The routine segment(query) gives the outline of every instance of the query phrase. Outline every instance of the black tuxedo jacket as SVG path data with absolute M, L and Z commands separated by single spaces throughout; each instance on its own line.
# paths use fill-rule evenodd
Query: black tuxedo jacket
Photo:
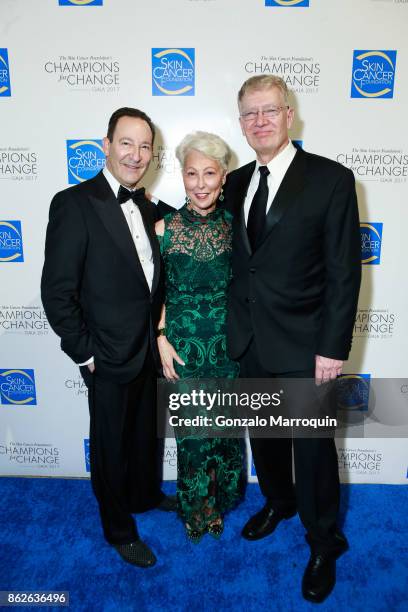
M 61 339 L 61 348 L 78 364 L 94 356 L 96 369 L 100 376 L 125 383 L 133 379 L 141 370 L 150 344 L 155 349 L 154 331 L 160 315 L 162 296 L 161 258 L 153 223 L 172 207 L 162 211 L 149 201 L 140 208 L 143 220 L 152 248 L 154 264 L 153 286 L 150 291 L 125 217 L 102 171 L 94 178 L 58 193 L 52 200 L 46 237 L 45 258 L 41 286 L 43 305 L 51 326 Z
M 338 163 L 325 158 L 307 153 L 299 149 L 286 173 L 267 215 L 263 234 L 255 252 L 251 252 L 244 219 L 244 200 L 255 166 L 253 162 L 231 173 L 225 187 L 226 205 L 233 214 L 233 249 L 232 264 L 233 278 L 229 295 L 228 320 L 228 345 L 230 356 L 237 360 L 243 353 L 254 336 L 261 364 L 270 372 L 279 373 L 315 369 L 315 354 L 342 360 L 347 359 L 350 350 L 361 276 L 361 254 L 358 210 L 353 173 Z

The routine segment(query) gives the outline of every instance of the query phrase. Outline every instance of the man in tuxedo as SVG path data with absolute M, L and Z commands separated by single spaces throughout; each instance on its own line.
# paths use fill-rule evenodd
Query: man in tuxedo
M 288 88 L 280 77 L 263 75 L 250 78 L 242 86 L 238 96 L 241 129 L 249 144 L 256 154 L 256 160 L 229 174 L 225 190 L 226 202 L 233 212 L 233 279 L 230 290 L 228 316 L 228 342 L 230 357 L 240 361 L 242 378 L 315 378 L 318 384 L 336 378 L 341 372 L 350 350 L 361 276 L 359 220 L 353 173 L 334 161 L 295 148 L 287 135 L 295 114 L 288 101 Z M 347 549 L 347 541 L 338 528 L 339 484 L 337 456 L 334 440 L 327 438 L 261 438 L 251 440 L 254 461 L 261 490 L 266 499 L 265 507 L 247 522 L 241 535 L 249 540 L 257 540 L 271 534 L 281 520 L 289 518 L 298 512 L 307 532 L 306 539 L 312 551 L 302 582 L 304 598 L 314 602 L 323 601 L 334 587 L 336 558 Z M 292 447 L 293 445 L 296 487 L 292 477 Z
M 42 301 L 51 326 L 61 339 L 61 347 L 79 367 L 88 389 L 90 417 L 90 445 L 91 481 L 98 503 L 105 538 L 127 562 L 144 568 L 154 565 L 156 558 L 148 546 L 140 539 L 131 513 L 141 512 L 157 507 L 166 510 L 176 510 L 175 499 L 166 498 L 161 491 L 161 450 L 156 431 L 156 374 L 157 352 L 155 334 L 162 304 L 162 286 L 159 248 L 154 231 L 154 224 L 162 212 L 145 198 L 144 189 L 136 187 L 146 172 L 151 160 L 155 129 L 149 117 L 138 109 L 120 108 L 111 117 L 103 143 L 107 167 L 92 179 L 59 192 L 52 200 L 46 237 L 45 258 L 42 279 Z

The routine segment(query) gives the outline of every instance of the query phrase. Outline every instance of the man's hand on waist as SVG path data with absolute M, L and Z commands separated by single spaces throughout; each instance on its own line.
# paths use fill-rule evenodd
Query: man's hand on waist
M 92 373 L 94 373 L 95 369 L 94 358 L 93 356 L 86 361 L 78 364 L 78 366 L 88 366 L 89 371 Z

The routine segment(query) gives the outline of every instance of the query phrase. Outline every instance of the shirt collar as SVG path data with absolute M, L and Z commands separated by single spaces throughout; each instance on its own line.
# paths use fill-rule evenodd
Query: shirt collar
M 111 188 L 115 196 L 116 197 L 117 197 L 120 186 L 120 184 L 117 180 L 108 169 L 106 166 L 103 169 L 103 173 Z
M 283 150 L 270 161 L 267 165 L 271 175 L 275 177 L 285 173 L 294 157 L 296 153 L 296 149 L 290 139 L 288 143 Z M 261 165 L 258 160 L 256 162 L 255 175 Z

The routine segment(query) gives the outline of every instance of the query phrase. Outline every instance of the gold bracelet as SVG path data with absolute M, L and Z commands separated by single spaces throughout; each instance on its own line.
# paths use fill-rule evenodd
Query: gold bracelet
M 158 337 L 162 336 L 166 336 L 167 335 L 167 331 L 165 327 L 161 328 L 158 328 L 157 331 L 156 336 Z

